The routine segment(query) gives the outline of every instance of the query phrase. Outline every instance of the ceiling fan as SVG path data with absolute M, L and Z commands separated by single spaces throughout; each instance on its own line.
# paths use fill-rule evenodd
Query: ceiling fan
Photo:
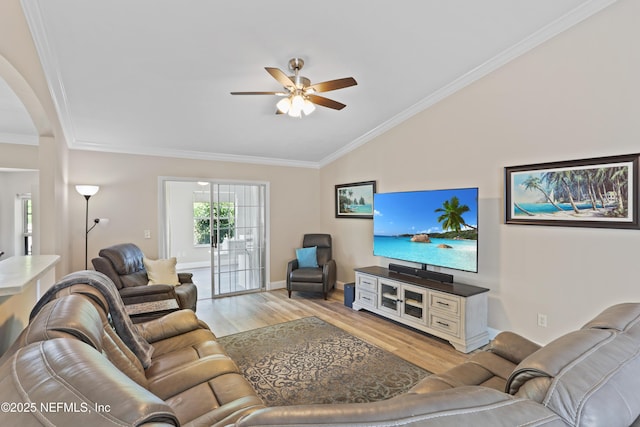
M 289 77 L 285 72 L 277 68 L 265 67 L 266 71 L 280 83 L 287 91 L 275 92 L 231 92 L 232 95 L 272 95 L 284 97 L 276 105 L 277 109 L 276 114 L 287 114 L 293 117 L 300 117 L 311 114 L 315 109 L 315 105 L 319 105 L 325 107 L 337 110 L 343 109 L 346 105 L 328 98 L 316 94 L 331 91 L 357 85 L 356 80 L 352 77 L 332 80 L 314 84 L 307 78 L 298 74 L 304 65 L 304 61 L 299 58 L 292 58 L 288 64 L 289 69 L 295 74 Z

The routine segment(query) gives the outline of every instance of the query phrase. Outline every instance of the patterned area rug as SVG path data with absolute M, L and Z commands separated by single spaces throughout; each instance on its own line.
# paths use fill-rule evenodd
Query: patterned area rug
M 405 392 L 430 373 L 386 351 L 367 343 L 352 335 L 315 317 L 310 317 L 219 338 L 220 342 L 231 356 L 267 406 L 280 406 L 319 403 L 352 403 L 384 400 Z

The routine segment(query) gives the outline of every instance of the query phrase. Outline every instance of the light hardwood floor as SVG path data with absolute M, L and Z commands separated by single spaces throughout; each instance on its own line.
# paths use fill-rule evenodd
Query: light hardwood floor
M 433 373 L 441 373 L 465 361 L 469 356 L 457 351 L 447 342 L 388 320 L 366 311 L 354 311 L 343 304 L 343 292 L 337 288 L 330 295 L 329 299 L 325 301 L 320 294 L 306 294 L 294 292 L 292 298 L 288 299 L 286 290 L 279 290 L 198 301 L 197 315 L 209 325 L 214 333 L 219 337 L 310 316 L 315 316 L 344 330 L 364 340 L 399 356 Z

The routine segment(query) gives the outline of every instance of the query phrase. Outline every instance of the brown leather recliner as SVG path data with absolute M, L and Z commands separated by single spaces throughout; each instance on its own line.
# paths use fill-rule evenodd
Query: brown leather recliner
M 218 342 L 213 332 L 190 310 L 180 310 L 151 321 L 135 325 L 132 332 L 147 341 L 153 349 L 149 365 L 144 367 L 142 361 L 113 327 L 114 310 L 99 289 L 83 282 L 84 277 L 77 277 L 77 282 L 56 292 L 55 297 L 37 311 L 14 343 L 0 359 L 0 402 L 14 402 L 13 410 L 0 410 L 0 425 L 28 427 L 51 426 L 145 426 L 149 427 L 202 426 L 221 427 L 230 425 L 242 415 L 265 406 Z
M 113 281 L 126 305 L 170 299 L 175 299 L 180 309 L 190 309 L 196 312 L 197 294 L 197 287 L 192 281 L 192 273 L 178 273 L 178 278 L 180 285 L 159 284 L 148 286 L 149 280 L 143 262 L 143 254 L 139 247 L 132 243 L 124 243 L 101 249 L 97 258 L 92 259 L 92 263 L 96 271 L 100 272 L 106 275 Z
M 288 263 L 286 279 L 286 287 L 288 291 L 289 298 L 291 298 L 292 291 L 315 292 L 322 292 L 326 301 L 328 292 L 335 287 L 336 277 L 336 264 L 332 257 L 332 237 L 328 234 L 305 234 L 303 240 L 303 248 L 317 247 L 317 261 L 318 267 L 311 267 L 299 268 L 297 259 L 292 260 Z

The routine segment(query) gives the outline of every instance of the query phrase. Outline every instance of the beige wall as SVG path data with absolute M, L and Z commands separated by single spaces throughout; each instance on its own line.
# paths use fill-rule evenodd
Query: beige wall
M 335 219 L 329 206 L 335 184 L 376 179 L 379 192 L 478 186 L 480 194 L 480 221 L 479 274 L 453 272 L 458 281 L 491 288 L 489 326 L 501 330 L 515 330 L 542 343 L 580 325 L 610 303 L 640 300 L 636 278 L 640 275 L 640 264 L 637 260 L 640 231 L 503 225 L 503 168 L 507 166 L 640 152 L 640 49 L 636 48 L 640 35 L 637 19 L 640 14 L 640 1 L 621 1 L 604 11 L 555 38 L 322 169 L 321 174 L 323 229 L 336 235 L 340 281 L 354 280 L 353 268 L 372 264 L 385 265 L 390 261 L 372 256 L 372 222 L 367 220 Z M 548 314 L 548 329 L 537 327 L 537 313 Z
M 95 257 L 100 248 L 118 243 L 131 242 L 138 244 L 148 257 L 158 256 L 158 178 L 162 176 L 268 182 L 270 194 L 270 281 L 284 281 L 287 261 L 295 256 L 294 249 L 300 245 L 303 233 L 317 231 L 320 223 L 319 200 L 317 193 L 319 185 L 319 171 L 315 169 L 181 159 L 104 153 L 70 150 L 69 199 L 72 270 L 84 268 L 84 251 L 85 199 L 74 191 L 75 184 L 95 184 L 101 187 L 98 193 L 90 199 L 90 221 L 97 217 L 106 217 L 110 220 L 106 228 L 98 227 L 92 231 L 89 237 L 89 258 Z M 151 239 L 145 239 L 143 232 L 151 229 Z
M 478 274 L 456 273 L 458 281 L 490 287 L 490 327 L 514 330 L 542 343 L 581 324 L 603 307 L 614 302 L 637 299 L 635 280 L 640 270 L 636 257 L 640 232 L 578 228 L 509 226 L 502 224 L 503 167 L 511 165 L 639 152 L 640 130 L 640 52 L 636 47 L 640 32 L 636 23 L 640 8 L 638 0 L 621 0 L 598 14 L 329 165 L 319 170 L 73 151 L 67 153 L 42 71 L 17 0 L 6 0 L 0 7 L 0 53 L 22 76 L 31 90 L 24 104 L 38 104 L 50 121 L 54 137 L 42 130 L 37 163 L 45 194 L 43 204 L 44 246 L 64 256 L 59 271 L 76 270 L 84 265 L 84 199 L 72 189 L 76 183 L 96 183 L 103 187 L 91 201 L 91 217 L 110 217 L 109 228 L 94 230 L 90 237 L 90 254 L 94 255 L 100 247 L 123 241 L 137 241 L 150 256 L 157 254 L 157 176 L 175 176 L 267 181 L 271 183 L 271 281 L 283 280 L 286 260 L 290 258 L 303 233 L 318 230 L 333 233 L 340 281 L 352 281 L 354 267 L 389 262 L 372 256 L 372 221 L 334 218 L 334 184 L 376 179 L 380 192 L 465 186 L 480 187 L 480 258 Z M 0 146 L 0 159 L 17 159 L 15 152 L 23 150 L 30 164 L 34 148 Z M 548 314 L 549 328 L 536 327 L 536 313 Z M 40 110 L 35 120 L 40 129 L 47 129 Z M 143 239 L 144 229 L 152 229 L 152 239 Z
M 57 276 L 68 271 L 68 247 L 66 213 L 67 202 L 66 198 L 67 146 L 35 47 L 19 0 L 3 0 L 0 4 L 0 78 L 4 79 L 23 103 L 32 120 L 39 136 L 39 147 L 17 148 L 7 144 L 0 144 L 0 166 L 3 167 L 22 152 L 31 169 L 39 169 L 39 198 L 33 202 L 41 207 L 37 215 L 34 233 L 34 253 L 61 255 L 62 259 L 56 271 Z M 35 158 L 36 164 L 32 163 Z
M 29 169 L 35 170 L 39 168 L 38 157 L 38 147 L 30 145 L 9 144 L 0 142 L 0 168 Z

